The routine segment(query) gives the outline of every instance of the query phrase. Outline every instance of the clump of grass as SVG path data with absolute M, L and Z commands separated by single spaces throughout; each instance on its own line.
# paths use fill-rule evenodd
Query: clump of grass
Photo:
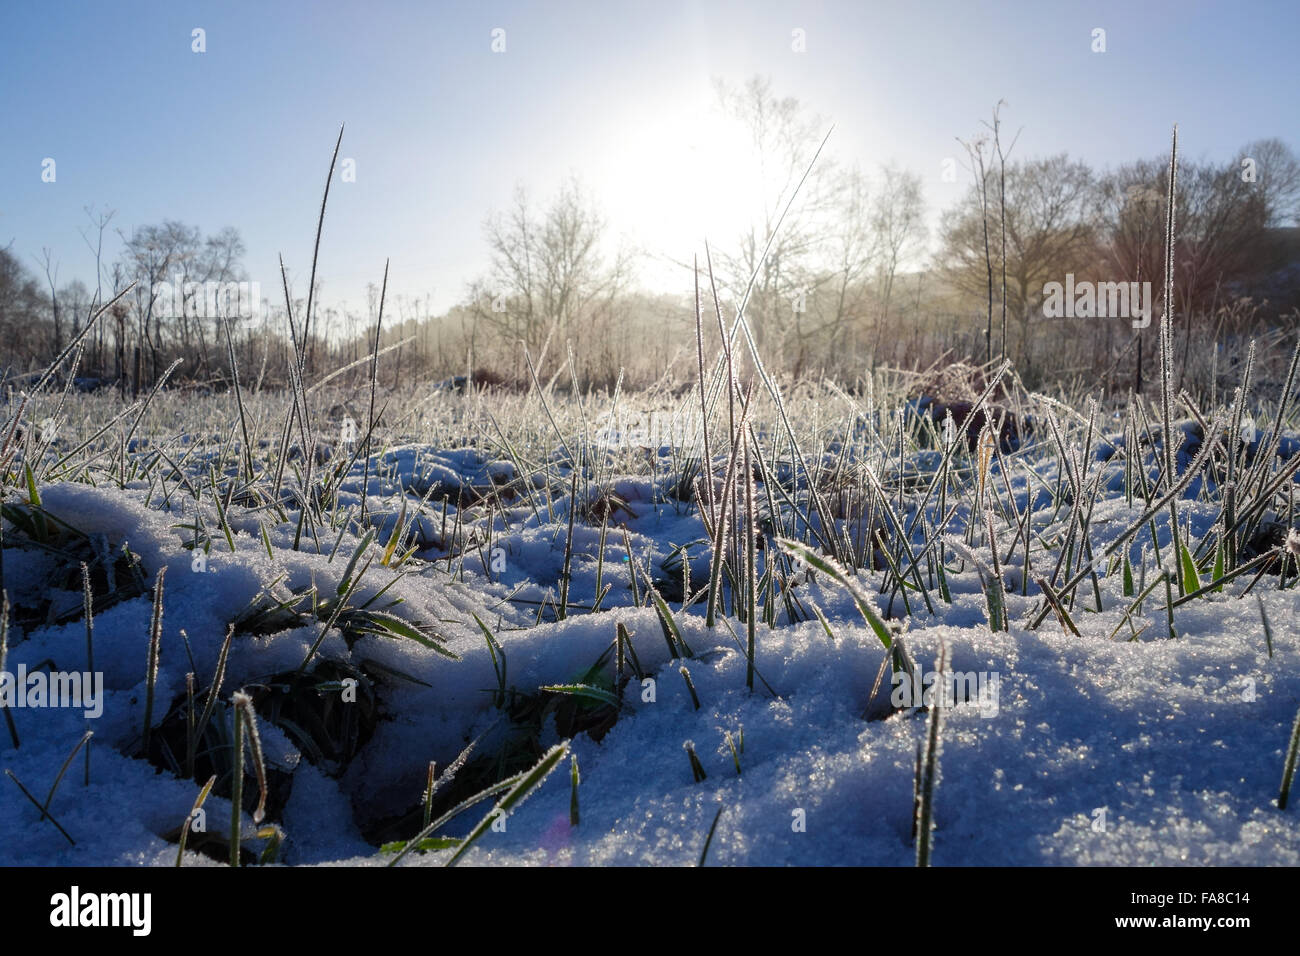
M 115 549 L 104 536 L 88 534 L 46 509 L 33 478 L 26 489 L 26 501 L 0 503 L 0 516 L 11 525 L 3 544 L 5 549 L 29 553 L 38 561 L 44 556 L 52 559 L 50 570 L 39 589 L 31 589 L 20 596 L 14 609 L 16 623 L 27 628 L 69 622 L 87 613 L 87 608 L 101 613 L 113 606 L 143 594 L 148 590 L 140 558 L 122 542 Z
M 277 591 L 278 582 L 258 595 L 233 621 L 237 634 L 265 635 L 318 622 L 324 623 L 300 668 L 306 670 L 331 629 L 337 627 L 350 648 L 364 636 L 373 635 L 398 640 L 409 640 L 456 661 L 459 657 L 446 646 L 447 640 L 434 625 L 407 621 L 389 611 L 401 602 L 394 600 L 381 607 L 372 607 L 393 584 L 395 579 L 364 602 L 355 605 L 350 602 L 370 564 L 369 559 L 354 575 L 351 563 L 335 592 L 322 596 L 314 585 L 294 592 Z M 360 548 L 353 558 L 354 563 L 359 556 Z
M 76 845 L 75 841 L 55 818 L 49 809 L 59 785 L 76 755 L 93 735 L 92 731 L 87 730 L 70 751 L 57 773 L 44 802 L 40 802 L 36 798 L 10 769 L 6 768 L 5 773 L 34 806 L 41 812 L 40 822 L 49 821 L 72 846 Z
M 416 836 L 402 844 L 393 844 L 384 848 L 396 852 L 388 866 L 397 866 L 412 850 L 449 849 L 455 850 L 444 865 L 453 866 L 480 839 L 489 831 L 495 821 L 503 819 L 539 788 L 552 771 L 569 752 L 569 744 L 565 742 L 552 747 L 531 768 L 500 781 L 462 801 L 442 816 L 426 825 Z M 497 795 L 504 794 L 464 839 L 444 838 L 433 844 L 427 843 L 436 831 L 469 808 Z

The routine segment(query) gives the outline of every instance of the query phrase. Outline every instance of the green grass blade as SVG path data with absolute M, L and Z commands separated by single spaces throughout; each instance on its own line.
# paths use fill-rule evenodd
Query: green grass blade
M 566 741 L 551 748 L 530 771 L 523 775 L 484 817 L 465 838 L 446 865 L 453 866 L 483 834 L 487 832 L 497 817 L 508 813 L 523 802 L 546 778 L 568 753 L 570 744 Z

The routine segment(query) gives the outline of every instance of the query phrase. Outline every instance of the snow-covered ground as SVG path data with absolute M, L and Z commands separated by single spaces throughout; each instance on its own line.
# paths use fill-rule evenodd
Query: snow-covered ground
M 88 719 L 82 707 L 8 706 L 20 746 L 0 727 L 0 762 L 42 803 L 81 734 L 93 729 L 88 766 L 79 752 L 54 791 L 47 820 L 11 779 L 0 779 L 0 864 L 174 865 L 177 831 L 202 785 L 138 757 L 144 725 L 154 580 L 166 568 L 152 726 L 184 708 L 188 672 L 202 705 L 229 625 L 264 593 L 333 596 L 369 560 L 349 604 L 375 603 L 433 640 L 330 629 L 314 659 L 344 662 L 371 677 L 379 713 L 344 761 L 317 760 L 299 733 L 259 705 L 259 737 L 278 797 L 267 819 L 282 833 L 279 863 L 386 865 L 394 856 L 378 844 L 413 837 L 431 760 L 440 773 L 479 735 L 475 757 L 523 753 L 530 764 L 599 706 L 538 688 L 582 683 L 617 694 L 611 645 L 624 624 L 644 675 L 625 681 L 622 709 L 593 735 L 579 730 L 568 745 L 580 771 L 577 825 L 571 823 L 571 758 L 464 854 L 463 864 L 687 865 L 697 863 L 716 815 L 708 864 L 913 864 L 914 780 L 930 712 L 892 706 L 889 672 L 871 695 L 887 653 L 841 584 L 822 573 L 791 580 L 792 593 L 826 617 L 756 625 L 755 690 L 746 689 L 745 625 L 731 615 L 709 630 L 700 605 L 686 609 L 664 591 L 691 656 L 676 659 L 654 606 L 633 607 L 630 566 L 659 570 L 678 545 L 688 545 L 694 588 L 709 577 L 708 533 L 695 506 L 666 496 L 658 475 L 608 475 L 606 503 L 581 500 L 572 535 L 568 616 L 555 620 L 569 526 L 568 470 L 543 509 L 518 499 L 475 511 L 469 491 L 532 478 L 505 456 L 419 444 L 396 445 L 353 469 L 339 490 L 338 511 L 358 513 L 364 484 L 373 539 L 364 542 L 360 524 L 307 534 L 262 510 L 224 502 L 233 552 L 211 494 L 200 502 L 154 481 L 39 483 L 40 511 L 65 523 L 101 554 L 128 546 L 148 587 L 94 614 L 93 660 L 103 679 L 102 715 Z M 1072 615 L 1079 637 L 1049 614 L 1040 628 L 1029 627 L 1042 595 L 1034 585 L 1021 597 L 1018 564 L 1006 565 L 1008 631 L 991 631 L 980 572 L 955 541 L 947 559 L 950 601 L 890 598 L 883 569 L 857 574 L 879 612 L 899 620 L 903 643 L 921 672 L 932 672 L 942 651 L 973 692 L 942 707 L 931 861 L 936 864 L 1300 864 L 1300 813 L 1276 807 L 1284 759 L 1300 696 L 1300 593 L 1267 574 L 1242 598 L 1251 574 L 1174 609 L 1175 638 L 1168 637 L 1164 588 L 1156 588 L 1126 624 L 1119 564 L 1099 580 L 1103 611 L 1085 585 Z M 30 616 L 10 627 L 5 671 L 86 671 L 87 639 L 78 582 L 58 570 L 59 549 L 36 547 L 6 520 L 3 575 L 10 603 Z M 235 634 L 221 696 L 297 671 L 322 633 L 323 621 L 310 614 L 281 629 Z M 1143 510 L 1111 481 L 1091 518 L 1096 545 L 1105 545 Z M 1057 477 L 1043 464 L 1033 486 L 1018 468 L 1009 499 L 1042 515 L 1037 534 L 1064 523 L 1044 498 Z M 1210 529 L 1216 512 L 1196 485 L 1179 513 L 1197 539 Z M 381 560 L 405 502 L 411 556 L 396 572 Z M 205 803 L 205 831 L 224 841 L 232 817 L 229 798 L 214 792 Z M 492 804 L 476 805 L 437 834 L 463 837 Z M 196 512 L 212 539 L 203 561 L 192 551 Z M 409 853 L 401 865 L 443 864 L 450 850 Z M 243 835 L 254 852 L 266 845 L 248 812 Z M 466 512 L 462 523 L 439 501 L 454 488 Z M 310 695 L 357 707 L 333 684 Z M 212 856 L 187 851 L 185 865 L 216 865 Z M 603 514 L 610 515 L 603 562 L 598 560 Z M 9 492 L 6 506 L 30 502 L 22 489 Z M 688 742 L 706 777 L 695 780 Z M 1261 605 L 1271 624 L 1271 652 L 1261 620 Z M 596 613 L 597 576 L 608 591 Z

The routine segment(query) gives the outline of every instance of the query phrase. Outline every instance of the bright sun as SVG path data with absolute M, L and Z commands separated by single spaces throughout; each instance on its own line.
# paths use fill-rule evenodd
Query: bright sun
M 706 101 L 692 106 L 637 114 L 635 121 L 630 119 L 607 149 L 595 184 L 612 227 L 643 244 L 648 252 L 687 262 L 696 251 L 702 254 L 706 238 L 714 249 L 733 248 L 738 237 L 772 198 L 765 196 L 758 161 L 748 130 Z

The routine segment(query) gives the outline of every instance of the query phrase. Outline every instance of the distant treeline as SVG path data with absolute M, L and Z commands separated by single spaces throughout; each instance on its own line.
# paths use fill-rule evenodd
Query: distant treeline
M 1131 312 L 1149 282 L 1152 330 L 1163 313 L 1163 260 L 1169 160 L 1155 156 L 1100 173 L 1065 155 L 1020 159 L 1005 139 L 998 110 L 968 144 L 963 163 L 952 161 L 932 175 L 968 177 L 964 197 L 943 213 L 936 241 L 927 244 L 922 175 L 890 166 L 869 174 L 827 162 L 815 166 L 777 232 L 774 227 L 816 141 L 820 120 L 756 79 L 741 90 L 720 90 L 724 108 L 755 129 L 755 146 L 773 183 L 747 231 L 711 249 L 713 274 L 700 265 L 700 308 L 708 341 L 718 342 L 717 287 L 722 321 L 729 324 L 748 290 L 747 316 L 768 367 L 795 376 L 829 375 L 849 385 L 880 366 L 916 368 L 940 361 L 1012 359 L 1027 385 L 1079 377 L 1116 389 L 1141 388 L 1155 335 L 1130 315 L 1113 315 L 1119 286 Z M 47 249 L 26 265 L 13 244 L 0 250 L 0 373 L 10 379 L 43 367 L 76 336 L 94 310 L 130 286 L 83 340 L 78 375 L 128 394 L 150 387 L 170 369 L 174 383 L 228 384 L 234 357 L 241 379 L 255 388 L 286 385 L 294 331 L 312 381 L 337 372 L 344 383 L 365 381 L 379 321 L 379 286 L 373 284 L 364 312 L 297 298 L 286 312 L 279 281 L 247 282 L 242 239 L 234 228 L 205 236 L 195 227 L 172 221 L 120 233 L 123 251 L 110 263 L 99 257 L 113 215 L 88 212 L 92 229 L 83 235 L 96 257 L 96 288 L 78 280 L 58 284 L 58 264 Z M 572 179 L 540 207 L 521 189 L 511 209 L 488 216 L 484 231 L 492 262 L 458 305 L 439 315 L 418 299 L 391 297 L 383 306 L 379 379 L 386 384 L 470 375 L 500 383 L 529 383 L 529 358 L 537 374 L 564 387 L 575 375 L 582 387 L 612 387 L 622 372 L 626 386 L 694 375 L 696 277 L 684 256 L 673 289 L 646 291 L 637 280 L 649 255 L 662 262 L 667 253 L 612 248 L 611 232 L 594 198 Z M 1223 164 L 1179 160 L 1175 217 L 1175 338 L 1184 386 L 1204 389 L 1212 371 L 1226 376 L 1249 338 L 1296 325 L 1300 312 L 1300 160 L 1280 139 L 1249 143 Z M 1102 289 L 1100 312 L 1083 297 L 1062 309 L 1062 291 Z

